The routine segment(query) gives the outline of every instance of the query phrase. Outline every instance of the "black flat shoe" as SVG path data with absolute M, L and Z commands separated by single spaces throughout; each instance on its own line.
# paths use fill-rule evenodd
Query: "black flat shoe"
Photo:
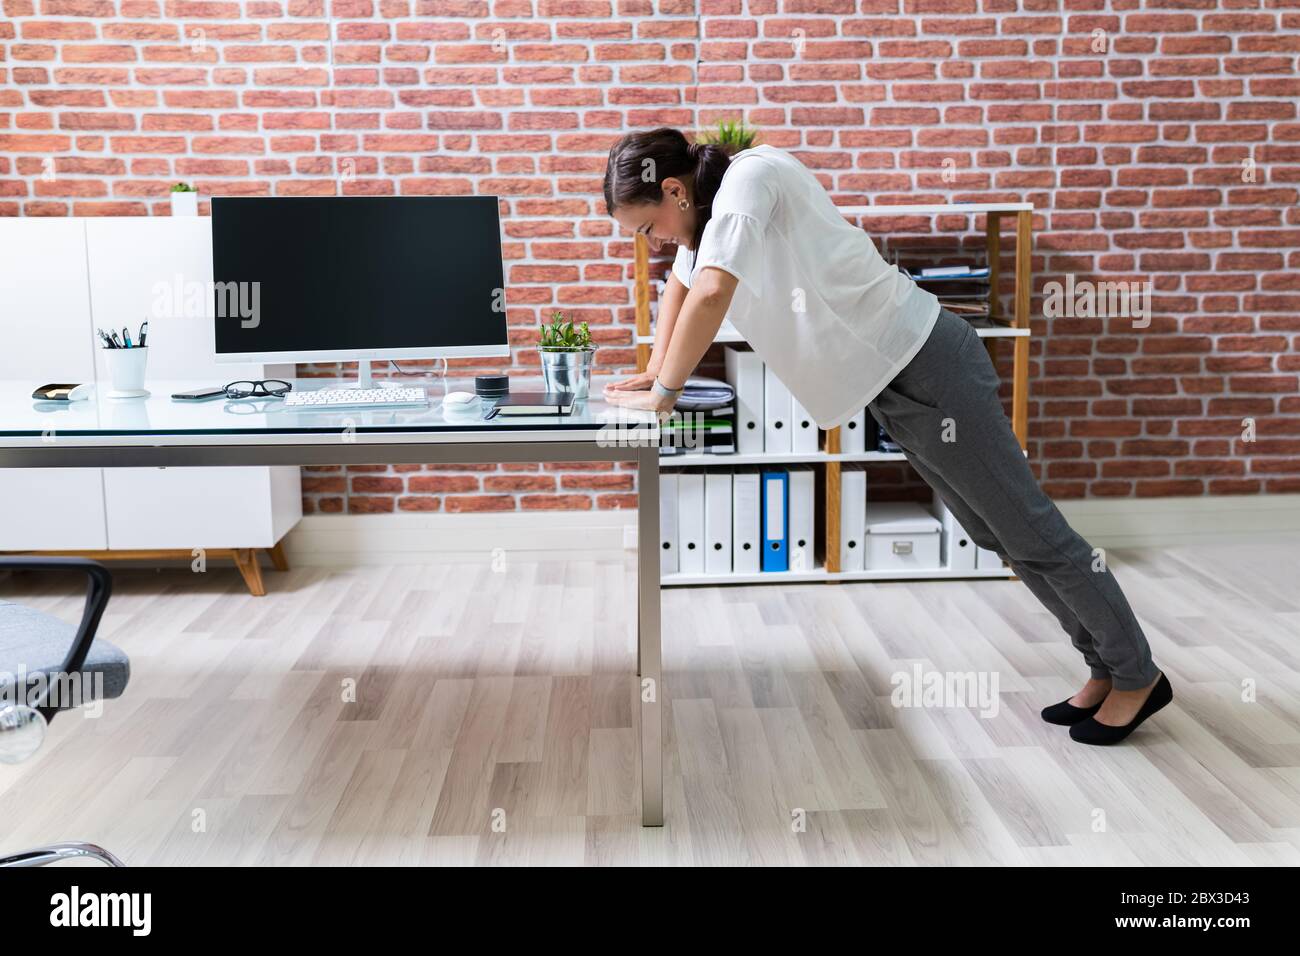
M 1104 745 L 1113 744 L 1123 740 L 1148 718 L 1168 704 L 1173 698 L 1172 687 L 1163 672 L 1146 700 L 1132 721 L 1122 726 L 1112 726 L 1103 724 L 1090 717 L 1071 727 L 1069 732 L 1072 739 L 1081 743 L 1096 745 Z
M 1102 705 L 1101 702 L 1090 707 L 1082 708 L 1073 705 L 1068 700 L 1046 707 L 1041 712 L 1041 716 L 1044 721 L 1054 725 L 1069 726 L 1077 723 L 1096 714 Z

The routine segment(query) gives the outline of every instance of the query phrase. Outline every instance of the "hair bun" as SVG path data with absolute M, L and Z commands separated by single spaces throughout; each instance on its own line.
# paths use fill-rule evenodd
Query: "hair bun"
M 669 178 L 677 178 L 688 184 L 692 202 L 697 212 L 694 236 L 690 248 L 698 248 L 704 227 L 710 219 L 712 202 L 730 162 L 729 151 L 715 144 L 694 143 L 678 129 L 662 127 L 656 129 L 626 134 L 611 147 L 603 184 L 605 207 L 610 213 L 623 206 L 661 203 L 664 197 L 662 183 Z M 649 180 L 644 177 L 647 161 L 653 161 L 653 174 Z

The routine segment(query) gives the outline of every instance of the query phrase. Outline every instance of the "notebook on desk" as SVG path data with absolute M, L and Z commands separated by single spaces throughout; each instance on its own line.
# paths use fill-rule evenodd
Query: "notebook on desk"
M 531 392 L 511 391 L 497 399 L 494 409 L 485 417 L 533 415 L 567 415 L 571 413 L 574 401 L 572 393 L 556 392 Z

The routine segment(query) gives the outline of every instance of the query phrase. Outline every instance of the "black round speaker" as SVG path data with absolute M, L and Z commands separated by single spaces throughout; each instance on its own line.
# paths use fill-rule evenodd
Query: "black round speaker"
M 495 397 L 506 394 L 509 390 L 509 379 L 507 375 L 477 375 L 475 379 L 475 391 L 477 395 Z

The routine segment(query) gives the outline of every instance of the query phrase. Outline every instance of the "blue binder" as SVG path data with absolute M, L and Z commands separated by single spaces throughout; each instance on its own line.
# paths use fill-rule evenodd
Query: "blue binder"
M 788 531 L 788 471 L 762 471 L 762 536 L 763 540 L 762 567 L 763 572 L 789 570 Z

